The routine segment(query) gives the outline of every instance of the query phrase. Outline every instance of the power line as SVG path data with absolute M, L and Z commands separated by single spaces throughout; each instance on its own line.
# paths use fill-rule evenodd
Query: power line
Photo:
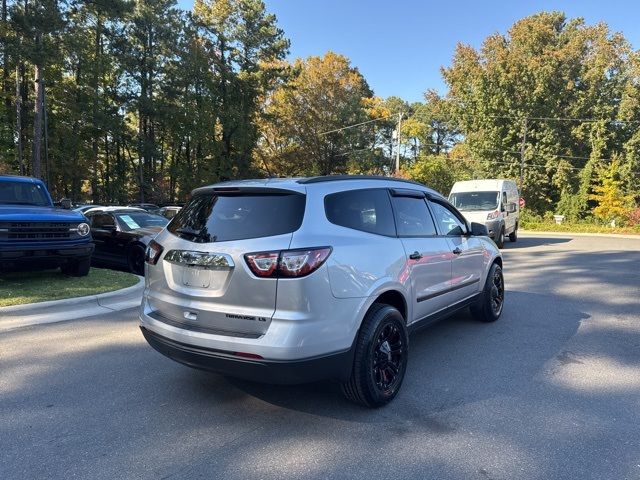
M 334 133 L 353 128 L 361 126 L 375 122 L 387 119 L 389 117 L 381 117 L 367 121 L 351 125 L 348 125 L 343 127 L 328 131 L 323 132 L 318 134 L 320 136 L 326 135 L 332 133 Z

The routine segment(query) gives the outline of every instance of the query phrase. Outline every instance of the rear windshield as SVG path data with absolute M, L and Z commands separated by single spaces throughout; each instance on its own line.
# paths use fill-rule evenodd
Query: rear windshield
M 298 229 L 302 222 L 305 206 L 305 196 L 300 194 L 252 194 L 230 195 L 200 194 L 192 199 L 173 219 L 167 228 L 172 234 L 196 243 L 207 243 L 264 237 L 290 233 Z

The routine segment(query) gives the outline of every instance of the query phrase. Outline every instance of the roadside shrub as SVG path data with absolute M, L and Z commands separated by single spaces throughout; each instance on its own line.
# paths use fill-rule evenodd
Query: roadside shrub
M 640 229 L 640 207 L 636 207 L 635 209 L 631 210 L 628 216 L 627 222 L 629 227 L 630 226 L 639 229 Z

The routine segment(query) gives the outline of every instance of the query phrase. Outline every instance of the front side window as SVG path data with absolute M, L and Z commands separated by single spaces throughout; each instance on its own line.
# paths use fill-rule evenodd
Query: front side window
M 430 202 L 436 223 L 438 224 L 439 229 L 442 234 L 450 236 L 461 236 L 467 234 L 467 229 L 466 224 L 455 215 L 452 210 L 451 210 L 442 204 L 435 202 Z
M 325 213 L 330 223 L 352 229 L 385 236 L 395 236 L 396 232 L 388 193 L 386 189 L 366 189 L 348 191 L 331 194 L 325 197 Z
M 436 228 L 424 198 L 406 197 L 397 196 L 392 198 L 395 214 L 398 235 L 402 237 L 417 237 L 437 235 Z
M 99 229 L 104 229 L 115 228 L 115 223 L 114 219 L 111 215 L 107 214 L 99 213 L 94 214 L 90 214 L 88 217 L 90 221 L 92 227 Z

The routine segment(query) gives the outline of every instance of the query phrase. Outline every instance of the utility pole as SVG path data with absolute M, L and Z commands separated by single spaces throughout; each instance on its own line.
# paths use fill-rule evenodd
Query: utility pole
M 402 118 L 403 114 L 401 111 L 398 115 L 398 120 L 396 134 L 397 145 L 395 165 L 395 173 L 398 174 L 400 169 L 400 160 L 401 130 Z
M 527 117 L 525 117 L 524 120 L 523 137 L 521 145 L 520 160 L 521 160 L 520 169 L 520 186 L 519 184 L 520 191 L 522 191 L 524 180 L 525 155 L 525 146 L 526 142 L 528 125 L 527 121 Z

